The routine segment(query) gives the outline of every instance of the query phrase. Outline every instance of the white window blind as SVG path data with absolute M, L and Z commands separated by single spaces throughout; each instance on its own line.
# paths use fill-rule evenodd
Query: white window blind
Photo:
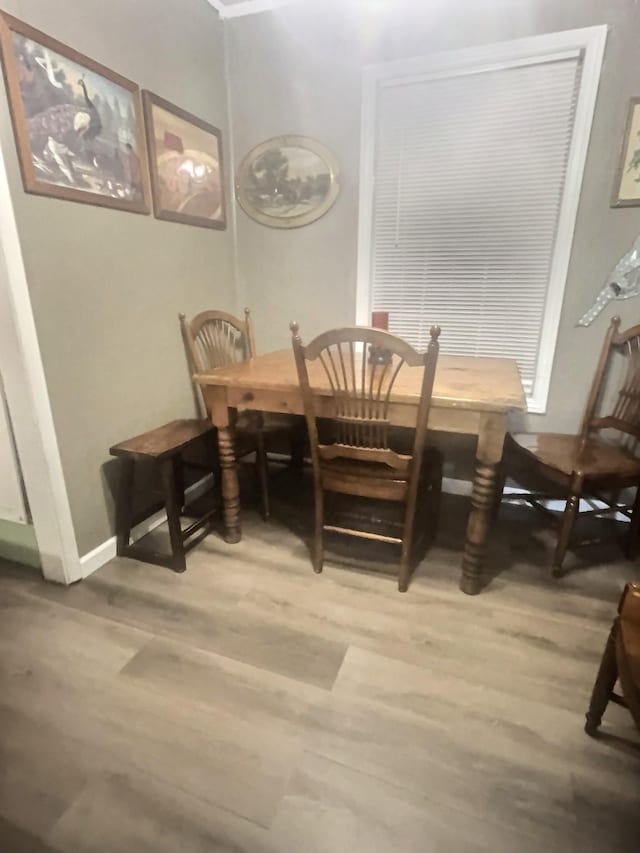
M 376 89 L 374 177 L 371 246 L 371 308 L 390 311 L 390 330 L 422 349 L 427 345 L 430 324 L 442 325 L 441 351 L 456 354 L 514 357 L 518 362 L 525 390 L 531 395 L 535 381 L 556 236 L 571 145 L 582 66 L 582 51 L 574 50 L 494 67 L 463 69 L 451 74 L 383 80 Z

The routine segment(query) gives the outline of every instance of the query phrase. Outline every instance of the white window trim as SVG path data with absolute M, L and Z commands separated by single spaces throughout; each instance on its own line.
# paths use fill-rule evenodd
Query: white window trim
M 371 300 L 372 247 L 371 242 L 373 224 L 376 98 L 380 82 L 394 80 L 405 82 L 412 77 L 425 78 L 477 72 L 506 66 L 568 51 L 584 51 L 581 85 L 576 108 L 573 134 L 550 274 L 549 291 L 542 328 L 539 357 L 533 395 L 528 398 L 528 412 L 545 413 L 580 194 L 607 35 L 607 25 L 591 27 L 548 34 L 443 53 L 369 66 L 363 71 L 363 94 L 361 128 L 361 152 L 356 314 L 356 323 L 369 324 Z

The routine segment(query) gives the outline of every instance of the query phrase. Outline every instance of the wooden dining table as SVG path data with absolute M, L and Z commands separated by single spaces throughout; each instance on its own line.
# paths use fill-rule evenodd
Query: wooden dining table
M 496 494 L 497 477 L 510 413 L 526 410 L 526 400 L 516 362 L 512 359 L 441 355 L 438 364 L 428 425 L 429 429 L 477 436 L 476 461 L 463 557 L 460 587 L 464 593 L 477 594 L 482 588 L 482 569 Z M 221 469 L 225 541 L 236 544 L 241 538 L 239 487 L 233 436 L 233 410 L 247 410 L 276 413 L 305 414 L 292 350 L 281 350 L 196 375 L 213 422 L 217 428 Z M 393 390 L 388 416 L 391 425 L 402 427 L 415 427 L 421 387 L 422 368 L 404 366 L 400 371 Z M 312 362 L 309 366 L 311 387 L 321 393 L 326 389 L 328 414 L 330 387 L 321 365 Z

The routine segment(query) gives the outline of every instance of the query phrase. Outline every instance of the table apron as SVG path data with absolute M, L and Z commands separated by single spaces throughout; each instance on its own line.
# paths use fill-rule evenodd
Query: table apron
M 226 406 L 241 410 L 253 410 L 304 415 L 302 400 L 299 393 L 295 392 L 227 387 L 217 386 L 215 395 L 219 401 L 222 390 L 226 391 Z M 433 405 L 431 409 L 428 424 L 430 429 L 448 432 L 479 435 L 485 415 L 479 411 L 448 406 Z M 388 417 L 391 424 L 404 427 L 415 427 L 417 416 L 417 405 L 397 403 L 392 403 L 389 408 Z M 326 397 L 326 416 L 330 416 L 331 399 Z M 323 398 L 319 398 L 318 403 L 320 407 L 319 415 L 323 417 Z M 216 386 L 206 386 L 212 391 Z

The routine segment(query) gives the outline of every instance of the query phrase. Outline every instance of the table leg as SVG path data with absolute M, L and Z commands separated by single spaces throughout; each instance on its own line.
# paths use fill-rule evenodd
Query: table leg
M 221 473 L 221 484 L 224 525 L 224 535 L 225 541 L 231 544 L 238 543 L 241 539 L 239 485 L 235 451 L 233 419 L 228 406 L 226 388 L 222 386 L 214 386 L 208 385 L 203 388 L 204 398 L 213 423 L 217 427 L 219 464 Z
M 502 415 L 484 415 L 481 421 L 476 457 L 476 465 L 471 498 L 471 508 L 467 528 L 460 587 L 463 592 L 471 595 L 480 593 L 482 570 L 495 499 L 497 482 L 506 430 L 506 418 Z
M 234 544 L 239 542 L 241 538 L 241 530 L 239 512 L 240 507 L 238 474 L 235 454 L 233 430 L 230 425 L 218 427 L 218 442 L 222 481 L 222 489 L 224 524 L 225 531 L 224 536 L 226 542 Z

